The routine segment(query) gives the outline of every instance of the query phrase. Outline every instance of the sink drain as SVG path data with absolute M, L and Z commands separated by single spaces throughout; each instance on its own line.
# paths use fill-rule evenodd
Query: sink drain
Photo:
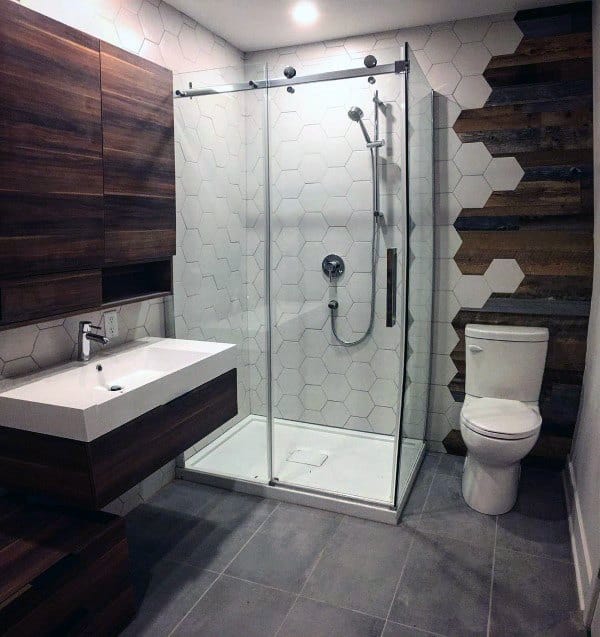
M 110 391 L 120 391 L 124 388 L 120 385 L 113 385 L 109 387 Z

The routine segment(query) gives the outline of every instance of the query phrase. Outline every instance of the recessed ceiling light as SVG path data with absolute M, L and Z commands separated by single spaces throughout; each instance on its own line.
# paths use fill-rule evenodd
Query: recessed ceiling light
M 298 23 L 302 25 L 309 25 L 313 23 L 317 20 L 319 13 L 314 3 L 305 1 L 301 1 L 296 4 L 292 10 L 292 18 Z

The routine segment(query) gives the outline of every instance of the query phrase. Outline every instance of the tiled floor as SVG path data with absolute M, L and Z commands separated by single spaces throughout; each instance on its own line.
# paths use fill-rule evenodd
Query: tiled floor
M 560 475 L 536 470 L 525 470 L 518 505 L 511 514 L 487 518 L 467 508 L 460 495 L 461 458 L 431 454 L 426 458 L 401 525 L 396 527 L 183 482 L 172 483 L 127 517 L 128 534 L 140 604 L 138 616 L 123 635 L 234 637 L 405 637 L 490 635 L 571 637 L 585 634 L 578 627 L 577 599 Z

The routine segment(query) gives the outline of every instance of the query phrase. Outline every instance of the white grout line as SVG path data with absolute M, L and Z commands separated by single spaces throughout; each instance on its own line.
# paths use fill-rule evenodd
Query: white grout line
M 173 634 L 204 597 L 223 576 L 225 571 L 232 563 L 261 529 L 279 507 L 279 502 L 277 504 L 261 524 L 257 528 L 230 561 L 225 566 L 218 576 L 214 581 L 204 592 L 188 611 L 173 628 L 169 633 L 169 637 Z
M 497 542 L 498 526 L 498 522 L 499 516 L 496 516 L 495 532 L 494 536 L 493 555 L 491 574 L 490 586 L 489 593 L 489 603 L 488 612 L 487 629 L 486 636 L 490 637 L 491 625 L 492 605 L 493 589 L 495 569 L 496 553 Z

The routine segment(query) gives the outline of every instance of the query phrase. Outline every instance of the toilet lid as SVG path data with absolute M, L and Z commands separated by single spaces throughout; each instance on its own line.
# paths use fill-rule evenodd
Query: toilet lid
M 488 437 L 507 439 L 522 439 L 536 434 L 541 424 L 541 415 L 530 406 L 518 401 L 489 398 L 480 398 L 463 406 L 462 415 L 465 425 L 474 431 Z

